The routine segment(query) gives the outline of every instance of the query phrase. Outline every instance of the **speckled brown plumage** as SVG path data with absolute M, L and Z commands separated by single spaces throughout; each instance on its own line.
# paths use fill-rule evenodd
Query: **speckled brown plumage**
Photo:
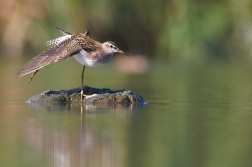
M 31 60 L 24 66 L 20 69 L 16 75 L 16 78 L 26 75 L 46 66 L 54 62 L 59 62 L 77 53 L 82 49 L 88 52 L 98 51 L 97 50 L 97 48 L 99 48 L 101 44 L 93 39 L 89 36 L 85 34 L 79 33 L 78 34 L 72 35 L 72 37 L 63 41 L 48 49 L 41 54 L 35 57 Z
M 82 33 L 72 34 L 63 30 L 59 28 L 58 29 L 62 32 L 63 36 L 52 40 L 47 41 L 46 44 L 51 47 L 31 60 L 16 73 L 16 78 L 32 73 L 32 74 L 28 82 L 30 82 L 38 71 L 42 68 L 52 63 L 59 62 L 69 57 L 74 57 L 79 63 L 83 65 L 82 76 L 81 74 L 82 87 L 83 89 L 84 71 L 86 66 L 92 67 L 99 66 L 107 64 L 111 60 L 114 53 L 119 53 L 127 55 L 124 52 L 117 48 L 114 42 L 109 41 L 102 43 L 98 42 L 91 38 L 89 31 L 86 31 L 83 35 Z M 83 96 L 83 90 L 80 95 Z

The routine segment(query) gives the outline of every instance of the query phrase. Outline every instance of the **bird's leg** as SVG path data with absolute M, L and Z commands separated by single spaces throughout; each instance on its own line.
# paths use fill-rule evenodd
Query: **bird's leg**
M 29 79 L 28 83 L 30 83 L 35 75 L 39 70 L 35 70 L 37 71 L 33 72 Z
M 85 97 L 84 93 L 83 88 L 84 90 L 84 84 L 83 86 L 84 78 L 84 74 L 85 66 L 84 64 L 81 76 L 81 84 L 82 82 L 81 89 L 81 100 L 83 100 L 84 95 Z

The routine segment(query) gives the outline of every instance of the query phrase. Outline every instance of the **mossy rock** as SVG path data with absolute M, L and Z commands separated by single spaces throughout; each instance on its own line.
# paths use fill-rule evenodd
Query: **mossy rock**
M 81 93 L 81 88 L 75 88 L 68 90 L 61 90 L 55 91 L 51 90 L 45 91 L 33 96 L 28 100 L 27 99 L 27 103 L 47 103 L 51 104 L 58 103 L 84 103 L 88 104 L 93 103 L 99 103 L 120 104 L 144 104 L 145 102 L 143 98 L 139 95 L 131 91 L 130 91 L 123 90 L 125 89 L 113 91 L 107 88 L 93 88 L 86 86 L 84 88 L 85 99 L 81 100 L 80 91 Z

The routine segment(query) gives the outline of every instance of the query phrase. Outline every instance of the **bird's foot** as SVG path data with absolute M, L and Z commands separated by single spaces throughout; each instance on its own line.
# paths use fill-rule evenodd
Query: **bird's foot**
M 87 96 L 85 95 L 83 90 L 82 89 L 80 93 L 81 95 L 81 100 L 85 99 L 83 98 Z

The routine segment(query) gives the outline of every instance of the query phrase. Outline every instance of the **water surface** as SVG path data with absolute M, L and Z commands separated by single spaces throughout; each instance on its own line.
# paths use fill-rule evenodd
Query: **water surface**
M 45 90 L 67 89 L 79 86 L 81 67 L 71 60 L 46 67 L 37 74 L 31 83 L 27 84 L 28 76 L 13 80 L 16 71 L 25 63 L 21 61 L 10 63 L 5 60 L 1 62 L 0 88 L 2 95 L 0 102 L 0 162 L 1 166 L 17 167 L 30 166 L 70 167 L 74 166 L 131 167 L 151 167 L 156 166 L 163 167 L 194 167 L 211 166 L 216 167 L 237 166 L 241 167 L 252 166 L 252 77 L 252 69 L 250 65 L 213 63 L 214 64 L 168 64 L 164 62 L 152 62 L 150 70 L 143 74 L 123 74 L 116 71 L 113 65 L 99 68 L 87 69 L 85 75 L 87 85 L 95 87 L 107 87 L 114 90 L 125 88 L 141 94 L 148 103 L 144 105 L 88 105 L 72 104 L 50 105 L 26 104 L 25 101 L 31 96 Z

